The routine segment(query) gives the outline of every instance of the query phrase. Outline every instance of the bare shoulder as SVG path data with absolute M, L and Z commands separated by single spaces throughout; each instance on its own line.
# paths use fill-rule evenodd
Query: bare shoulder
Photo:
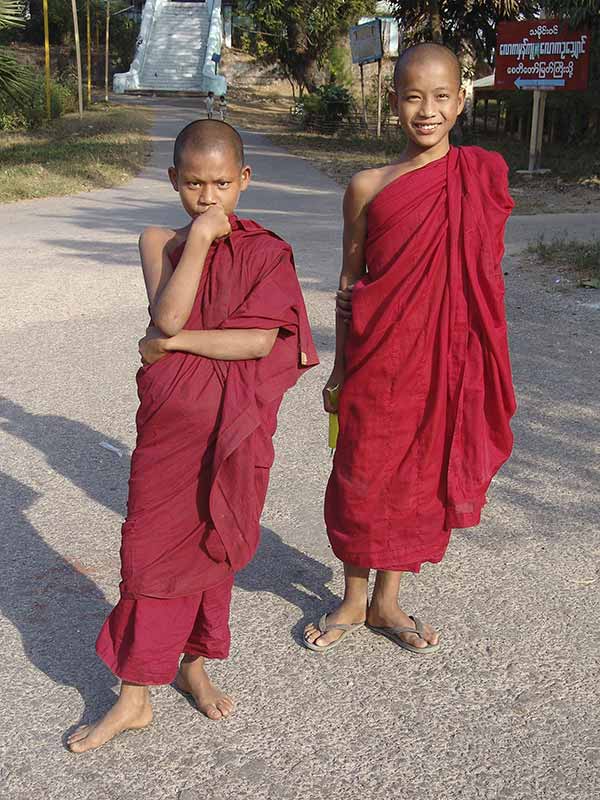
M 355 174 L 352 178 L 346 191 L 346 197 L 349 202 L 356 207 L 366 208 L 373 199 L 381 190 L 394 176 L 394 165 L 389 165 L 382 167 L 363 170 Z
M 178 231 L 168 228 L 156 226 L 149 226 L 143 230 L 139 238 L 139 246 L 141 254 L 152 254 L 162 252 L 165 248 L 170 249 L 178 244 Z

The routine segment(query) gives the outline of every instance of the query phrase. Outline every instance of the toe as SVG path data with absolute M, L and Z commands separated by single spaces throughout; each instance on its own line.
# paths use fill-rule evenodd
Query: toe
M 226 698 L 222 698 L 221 700 L 217 701 L 216 706 L 219 711 L 223 717 L 227 717 L 232 712 L 233 708 L 233 704 L 230 699 Z
M 209 704 L 205 709 L 205 713 L 207 717 L 213 720 L 218 720 L 222 718 L 222 714 L 215 704 Z
M 69 744 L 79 741 L 85 738 L 88 734 L 89 730 L 89 726 L 86 725 L 79 728 L 72 734 L 68 737 L 67 742 Z

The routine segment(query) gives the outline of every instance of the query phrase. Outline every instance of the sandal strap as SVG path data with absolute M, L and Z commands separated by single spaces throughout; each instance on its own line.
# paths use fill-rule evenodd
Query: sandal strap
M 424 639 L 424 631 L 423 624 L 417 617 L 410 616 L 409 618 L 415 623 L 415 627 L 401 626 L 395 626 L 385 627 L 385 630 L 399 634 L 409 633 L 417 635 L 420 638 Z
M 319 621 L 318 627 L 322 635 L 332 630 L 351 631 L 360 626 L 364 623 L 344 624 L 336 624 L 327 622 L 327 614 L 324 614 Z
M 415 616 L 410 615 L 410 619 L 415 623 L 415 629 L 420 638 L 424 639 L 423 635 L 424 631 L 423 624 L 420 619 Z

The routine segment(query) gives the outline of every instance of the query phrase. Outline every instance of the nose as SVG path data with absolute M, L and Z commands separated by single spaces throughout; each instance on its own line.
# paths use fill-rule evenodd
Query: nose
M 420 116 L 427 118 L 435 115 L 435 111 L 433 99 L 427 97 L 423 99 L 420 110 Z
M 202 205 L 208 206 L 216 204 L 216 199 L 214 195 L 214 189 L 208 186 L 204 186 L 202 191 L 199 196 L 199 200 Z

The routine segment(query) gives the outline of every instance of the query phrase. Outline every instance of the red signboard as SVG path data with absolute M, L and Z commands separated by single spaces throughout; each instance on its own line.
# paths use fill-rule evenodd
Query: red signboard
M 565 22 L 549 19 L 540 19 L 518 22 L 502 22 L 498 23 L 495 71 L 495 89 L 583 90 L 587 88 L 589 65 L 590 39 L 588 30 L 573 30 Z

